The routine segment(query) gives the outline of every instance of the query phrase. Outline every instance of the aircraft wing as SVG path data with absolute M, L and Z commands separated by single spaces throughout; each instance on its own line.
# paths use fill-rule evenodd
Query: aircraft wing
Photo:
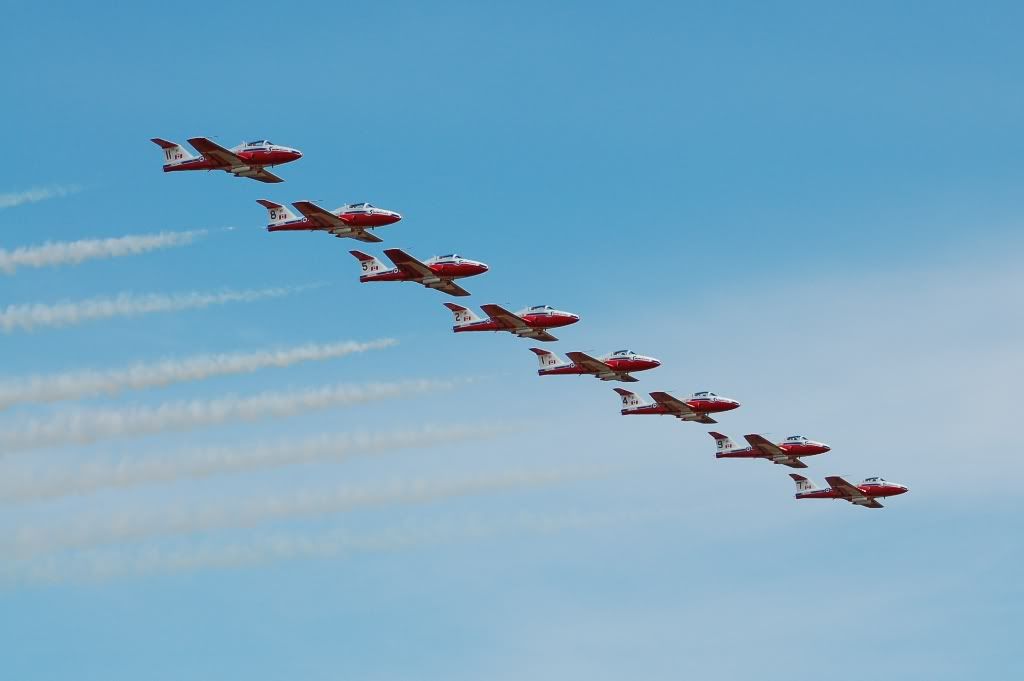
M 857 487 L 839 476 L 827 476 L 826 481 L 831 488 L 842 495 L 843 498 L 857 505 L 873 508 L 879 508 L 884 507 L 878 501 L 866 495 Z
M 458 296 L 460 297 L 472 295 L 467 291 L 452 281 L 445 279 L 436 284 L 428 284 L 429 287 L 443 292 L 453 296 Z
M 498 305 L 494 304 L 485 304 L 480 307 L 491 319 L 497 322 L 507 329 L 512 330 L 524 330 L 530 328 L 522 318 Z
M 616 380 L 626 382 L 635 382 L 639 380 L 625 372 L 617 371 L 604 362 L 582 352 L 575 351 L 566 353 L 568 358 L 578 366 L 602 380 Z
M 236 175 L 249 178 L 266 183 L 279 183 L 285 181 L 262 167 L 250 168 L 241 172 L 229 171 Z
M 426 286 L 443 292 L 453 296 L 469 296 L 470 293 L 449 279 L 440 278 L 424 263 L 399 249 L 385 249 L 384 253 L 395 265 L 398 269 L 406 274 L 413 280 Z
M 246 161 L 231 151 L 219 145 L 207 138 L 198 137 L 187 140 L 190 144 L 206 158 L 218 164 L 219 168 L 227 171 L 237 176 L 245 177 L 268 183 L 280 183 L 284 180 L 262 167 L 249 165 Z
M 233 152 L 204 137 L 188 138 L 189 143 L 206 158 L 214 161 L 220 164 L 225 169 L 248 167 L 247 163 Z
M 365 230 L 347 224 L 336 215 L 310 201 L 299 201 L 292 204 L 300 213 L 319 228 L 327 231 L 339 238 L 350 237 L 368 243 L 377 243 L 383 240 Z
M 744 439 L 754 448 L 759 450 L 764 454 L 770 457 L 786 457 L 787 455 L 785 451 L 759 434 L 744 435 Z
M 700 422 L 706 424 L 713 424 L 718 422 L 706 414 L 702 414 L 692 409 L 688 404 L 666 392 L 654 392 L 649 394 L 654 401 L 667 409 L 675 416 L 684 420 Z
M 521 317 L 496 304 L 485 304 L 480 307 L 488 317 L 516 335 L 542 341 L 557 341 L 556 337 L 544 330 L 529 326 Z
M 567 357 L 574 363 L 590 372 L 597 374 L 604 374 L 615 373 L 615 370 L 607 364 L 582 352 L 575 352 L 567 352 Z
M 346 230 L 350 228 L 337 216 L 310 201 L 297 201 L 292 204 L 301 214 L 319 227 L 325 230 Z
M 757 449 L 766 456 L 774 463 L 785 465 L 792 468 L 807 468 L 807 465 L 801 461 L 798 457 L 792 456 L 787 453 L 777 445 L 771 442 L 759 434 L 751 434 L 743 436 L 751 447 Z
M 385 249 L 384 253 L 395 265 L 399 270 L 418 280 L 437 276 L 430 268 L 422 262 L 400 249 Z

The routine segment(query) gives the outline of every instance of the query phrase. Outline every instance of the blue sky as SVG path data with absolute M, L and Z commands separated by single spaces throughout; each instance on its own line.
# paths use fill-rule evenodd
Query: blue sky
M 191 245 L 127 257 L 0 274 L 1 307 L 132 294 L 235 291 L 316 284 L 280 298 L 1 334 L 7 378 L 344 340 L 398 339 L 394 348 L 76 401 L 19 405 L 0 413 L 0 438 L 55 419 L 123 417 L 128 411 L 309 390 L 328 385 L 430 379 L 453 382 L 449 389 L 296 415 L 2 454 L 0 476 L 25 491 L 52 479 L 159 461 L 181 463 L 203 447 L 245 448 L 327 435 L 475 425 L 486 435 L 447 444 L 114 488 L 22 503 L 3 499 L 0 539 L 8 554 L 22 537 L 54 548 L 3 561 L 3 677 L 50 679 L 206 678 L 429 679 L 807 678 L 876 675 L 935 680 L 1021 673 L 1013 648 L 1022 625 L 1017 383 L 1022 371 L 1022 181 L 1021 9 L 1014 3 L 671 3 L 367 4 L 292 3 L 270 7 L 226 2 L 152 7 L 6 5 L 4 132 L 0 195 L 51 186 L 79 188 L 67 196 L 0 209 L 0 248 L 170 230 L 210 229 Z M 598 353 L 628 347 L 665 361 L 636 384 L 644 391 L 714 390 L 744 402 L 718 426 L 729 435 L 805 433 L 834 447 L 810 464 L 811 477 L 884 475 L 912 488 L 877 512 L 834 503 L 795 502 L 787 470 L 761 462 L 716 461 L 705 428 L 668 419 L 621 419 L 611 385 L 583 378 L 537 378 L 529 342 L 501 335 L 452 335 L 443 295 L 408 285 L 359 285 L 350 243 L 320 234 L 266 234 L 259 199 L 374 202 L 406 216 L 378 235 L 422 258 L 454 251 L 489 263 L 491 272 L 466 282 L 472 306 L 550 304 L 583 315 L 551 349 Z M 177 140 L 209 135 L 227 146 L 264 137 L 305 151 L 274 186 L 207 173 L 163 175 L 153 136 Z M 393 500 L 302 513 L 314 499 L 353 490 Z M 543 484 L 509 482 L 540 471 L 561 476 Z M 466 493 L 438 492 L 462 480 Z

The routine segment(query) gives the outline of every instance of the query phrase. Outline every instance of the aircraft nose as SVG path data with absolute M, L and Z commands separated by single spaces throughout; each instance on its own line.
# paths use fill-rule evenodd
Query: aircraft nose
M 831 451 L 831 447 L 822 443 L 818 443 L 819 447 L 823 450 L 823 454 L 824 453 Z

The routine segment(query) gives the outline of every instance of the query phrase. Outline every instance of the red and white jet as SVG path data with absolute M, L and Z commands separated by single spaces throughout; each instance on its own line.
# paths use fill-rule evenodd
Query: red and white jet
M 270 222 L 267 226 L 267 231 L 324 231 L 340 238 L 347 237 L 370 243 L 380 242 L 383 240 L 366 230 L 393 224 L 403 218 L 398 212 L 375 207 L 367 203 L 346 204 L 332 211 L 324 209 L 310 201 L 299 201 L 291 204 L 301 213 L 302 217 L 297 216 L 281 204 L 264 199 L 256 200 L 268 210 Z
M 741 405 L 738 401 L 719 396 L 714 393 L 704 391 L 695 393 L 689 397 L 681 400 L 665 392 L 655 392 L 649 393 L 655 403 L 645 403 L 635 393 L 616 387 L 615 392 L 619 394 L 622 400 L 621 415 L 671 415 L 684 421 L 692 421 L 707 424 L 718 423 L 707 414 L 737 409 Z
M 489 317 L 485 319 L 479 318 L 468 308 L 449 302 L 443 304 L 453 312 L 455 323 L 453 332 L 484 331 L 506 331 L 520 337 L 530 338 L 540 341 L 557 341 L 556 337 L 547 332 L 546 329 L 560 327 L 576 323 L 581 318 L 577 315 L 558 310 L 546 305 L 534 306 L 513 313 L 498 305 L 492 304 L 481 305 L 481 309 Z
M 654 358 L 640 355 L 628 350 L 620 350 L 599 358 L 592 357 L 582 352 L 567 352 L 570 362 L 563 361 L 554 353 L 538 348 L 530 348 L 537 355 L 541 367 L 538 371 L 539 376 L 552 375 L 592 375 L 600 380 L 609 381 L 636 382 L 638 380 L 628 372 L 648 370 L 660 366 L 661 362 Z
M 469 292 L 454 283 L 454 279 L 479 275 L 489 270 L 486 264 L 468 259 L 456 254 L 436 256 L 422 262 L 399 249 L 387 249 L 383 252 L 394 264 L 395 268 L 388 268 L 378 259 L 359 251 L 349 251 L 353 256 L 359 260 L 364 274 L 360 276 L 360 282 L 393 281 L 410 281 L 455 296 L 469 296 Z
M 790 477 L 795 481 L 797 490 L 795 499 L 843 499 L 856 505 L 872 508 L 880 508 L 884 507 L 875 499 L 907 493 L 908 488 L 903 485 L 887 481 L 880 477 L 873 477 L 867 478 L 858 485 L 854 485 L 839 476 L 829 476 L 825 478 L 830 487 L 823 489 L 819 488 L 804 476 L 790 473 Z
M 803 436 L 797 435 L 787 437 L 784 441 L 776 444 L 771 442 L 759 434 L 749 434 L 744 436 L 749 446 L 739 449 L 730 438 L 718 432 L 708 433 L 715 439 L 717 446 L 716 458 L 764 458 L 776 464 L 780 464 L 795 468 L 807 468 L 806 464 L 801 461 L 800 457 L 816 455 L 830 451 L 830 447 L 820 442 L 813 441 Z
M 243 143 L 231 149 L 227 149 L 204 137 L 197 137 L 187 140 L 200 154 L 197 158 L 179 144 L 159 138 L 153 138 L 152 141 L 163 149 L 165 161 L 163 168 L 164 172 L 196 170 L 222 170 L 239 177 L 246 177 L 269 183 L 284 182 L 265 168 L 294 161 L 302 157 L 302 153 L 296 149 L 274 144 L 265 140 Z

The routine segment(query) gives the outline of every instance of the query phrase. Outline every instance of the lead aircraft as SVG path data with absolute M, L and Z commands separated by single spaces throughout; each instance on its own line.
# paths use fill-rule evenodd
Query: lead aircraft
M 649 393 L 654 403 L 645 403 L 634 393 L 621 388 L 614 388 L 615 392 L 620 395 L 622 402 L 621 415 L 671 415 L 681 420 L 710 424 L 718 423 L 707 414 L 737 409 L 740 405 L 738 401 L 705 391 L 695 393 L 684 399 L 677 398 L 666 392 L 655 392 Z
M 330 212 L 310 201 L 299 201 L 292 204 L 303 217 L 297 216 L 281 204 L 260 198 L 257 202 L 268 210 L 270 222 L 267 226 L 267 231 L 324 231 L 338 238 L 347 237 L 370 243 L 380 242 L 383 240 L 366 230 L 393 224 L 401 220 L 402 216 L 397 212 L 375 207 L 368 203 L 346 204 Z
M 582 352 L 567 352 L 570 362 L 565 362 L 552 352 L 538 348 L 530 348 L 538 357 L 540 368 L 537 375 L 592 375 L 601 380 L 610 381 L 634 382 L 638 380 L 627 372 L 648 370 L 660 366 L 661 362 L 654 358 L 640 355 L 628 350 L 622 350 L 611 353 L 600 358 L 595 358 Z
M 163 149 L 165 162 L 163 166 L 163 172 L 199 170 L 222 170 L 239 177 L 245 177 L 268 183 L 284 182 L 281 178 L 266 170 L 266 168 L 294 161 L 302 157 L 302 153 L 296 149 L 274 144 L 266 140 L 243 143 L 231 149 L 227 149 L 204 137 L 195 137 L 187 140 L 201 155 L 196 157 L 179 144 L 159 138 L 152 138 L 152 141 Z
M 880 508 L 884 507 L 875 499 L 907 493 L 908 488 L 903 485 L 887 481 L 880 477 L 873 477 L 867 478 L 858 485 L 854 485 L 839 476 L 828 476 L 824 479 L 829 484 L 828 488 L 820 489 L 811 481 L 801 475 L 790 473 L 790 477 L 795 481 L 797 491 L 795 495 L 796 499 L 822 498 L 827 499 L 842 499 L 857 505 L 869 508 Z
M 467 259 L 457 254 L 436 256 L 422 262 L 399 249 L 386 249 L 383 254 L 394 263 L 395 268 L 388 268 L 379 260 L 365 253 L 353 250 L 349 252 L 360 262 L 363 273 L 360 277 L 360 282 L 393 281 L 409 281 L 456 296 L 469 296 L 469 292 L 454 283 L 454 279 L 478 275 L 488 270 L 488 266 L 484 263 Z
M 715 439 L 717 447 L 716 458 L 764 458 L 776 464 L 780 464 L 795 468 L 807 468 L 806 464 L 801 461 L 800 457 L 821 454 L 830 451 L 830 447 L 820 442 L 813 441 L 801 435 L 788 436 L 783 442 L 775 444 L 758 434 L 749 434 L 744 436 L 749 446 L 738 449 L 732 439 L 718 432 L 708 433 Z
M 556 337 L 545 330 L 577 323 L 580 319 L 579 315 L 555 309 L 546 305 L 533 306 L 514 313 L 496 304 L 481 305 L 481 309 L 489 317 L 483 320 L 466 307 L 452 303 L 443 303 L 453 314 L 455 322 L 452 332 L 487 331 L 507 331 L 517 336 L 542 341 L 557 341 Z

